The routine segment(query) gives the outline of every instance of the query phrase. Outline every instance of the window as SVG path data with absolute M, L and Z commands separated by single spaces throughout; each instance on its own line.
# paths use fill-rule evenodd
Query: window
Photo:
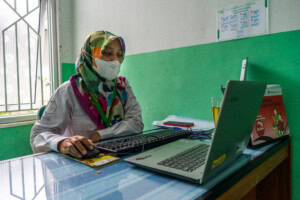
M 55 7 L 55 1 L 39 0 L 0 0 L 0 56 L 0 124 L 5 124 L 13 122 L 36 120 L 36 112 L 39 108 L 47 103 L 53 90 L 58 86 L 57 70 L 56 35 L 51 33 L 56 32 Z

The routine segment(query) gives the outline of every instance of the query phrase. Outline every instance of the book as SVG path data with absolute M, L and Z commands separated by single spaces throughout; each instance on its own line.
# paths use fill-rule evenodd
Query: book
M 100 153 L 98 157 L 93 158 L 81 159 L 72 157 L 68 155 L 60 154 L 66 157 L 81 163 L 92 167 L 97 168 L 116 161 L 119 160 L 120 160 L 120 158 L 110 155 L 105 155 L 107 154 Z
M 282 92 L 280 85 L 268 85 L 266 89 L 265 94 L 254 125 L 251 135 L 251 146 L 260 146 L 266 143 L 269 143 L 284 136 L 290 135 L 289 128 L 285 109 L 283 101 Z

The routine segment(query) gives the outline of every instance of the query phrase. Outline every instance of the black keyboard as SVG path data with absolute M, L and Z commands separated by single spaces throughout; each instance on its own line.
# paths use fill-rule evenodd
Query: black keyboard
M 158 165 L 162 165 L 168 167 L 173 168 L 184 171 L 191 172 L 203 165 L 205 162 L 206 157 L 208 152 L 208 149 L 209 145 L 205 144 L 201 144 L 186 150 L 157 163 Z
M 119 153 L 127 153 L 140 152 L 150 148 L 168 143 L 182 138 L 187 137 L 193 132 L 185 130 L 162 129 L 158 129 L 150 132 L 151 133 L 142 134 L 114 139 L 115 140 L 95 144 L 97 148 L 101 150 L 102 152 Z

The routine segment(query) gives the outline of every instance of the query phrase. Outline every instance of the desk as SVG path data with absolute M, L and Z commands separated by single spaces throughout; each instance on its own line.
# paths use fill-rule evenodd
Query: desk
M 211 199 L 226 200 L 231 199 L 254 200 L 287 200 L 291 199 L 291 159 L 291 139 L 279 143 L 270 149 L 254 159 L 244 167 L 212 188 L 211 190 L 198 199 Z
M 132 166 L 131 164 L 121 161 L 99 169 L 94 169 L 62 156 L 54 152 L 18 158 L 0 162 L 0 193 L 1 199 L 70 199 L 72 200 L 81 199 L 162 199 L 166 200 L 173 199 L 231 199 L 291 199 L 291 161 L 290 139 L 274 144 L 258 151 L 249 151 L 254 154 L 252 161 L 216 185 L 209 182 L 204 187 L 195 184 L 165 176 Z

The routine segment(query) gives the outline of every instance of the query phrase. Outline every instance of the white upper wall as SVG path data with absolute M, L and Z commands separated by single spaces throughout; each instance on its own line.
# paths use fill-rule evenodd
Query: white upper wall
M 108 30 L 115 34 L 123 37 L 126 44 L 126 54 L 129 55 L 188 46 L 216 42 L 217 26 L 217 10 L 223 8 L 249 1 L 247 0 L 149 0 L 60 0 L 60 9 L 63 13 L 60 16 L 65 18 L 60 20 L 61 48 L 62 62 L 74 63 L 86 37 L 90 33 L 97 30 Z M 269 33 L 275 33 L 300 29 L 300 0 L 269 0 Z

